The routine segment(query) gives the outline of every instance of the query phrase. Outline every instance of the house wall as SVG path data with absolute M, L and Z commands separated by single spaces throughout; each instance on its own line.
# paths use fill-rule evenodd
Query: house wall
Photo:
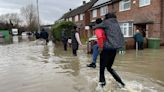
M 148 36 L 146 37 L 151 38 L 160 38 L 161 36 L 161 42 L 164 42 L 164 30 L 163 32 L 164 28 L 162 26 L 161 21 L 161 19 L 164 24 L 164 18 L 161 18 L 161 1 L 163 6 L 162 8 L 164 9 L 164 2 L 163 4 L 162 0 L 151 0 L 151 4 L 147 6 L 139 7 L 139 0 L 131 0 L 131 9 L 126 11 L 120 11 L 119 8 L 119 3 L 115 3 L 112 7 L 112 5 L 109 5 L 109 12 L 113 12 L 114 11 L 116 13 L 118 21 L 121 22 L 126 22 L 131 21 L 135 24 L 144 23 L 146 23 L 146 30 L 148 34 L 147 34 Z M 130 48 L 134 48 L 134 42 L 133 38 L 126 38 L 127 42 L 127 47 Z M 104 16 L 100 16 L 100 9 L 98 9 L 98 17 L 104 18 L 102 17 Z M 147 40 L 145 38 L 145 45 L 147 44 Z M 136 27 L 134 24 L 134 31 Z M 96 19 L 95 17 L 94 19 Z M 146 45 L 145 47 L 147 47 Z M 163 15 L 164 17 L 164 14 Z
M 139 0 L 132 0 L 132 4 L 130 5 L 132 5 L 130 10 L 119 12 L 119 3 L 117 3 L 114 5 L 116 10 L 115 9 L 116 13 L 117 17 L 118 17 L 118 21 L 120 22 L 133 21 L 133 23 L 138 23 L 151 22 L 152 20 L 153 24 L 146 24 L 146 31 L 148 32 L 147 37 L 150 38 L 160 38 L 161 32 L 161 25 L 162 27 L 161 21 L 162 17 L 161 19 L 161 8 L 160 6 L 161 0 L 151 0 L 151 4 L 147 6 L 141 7 L 139 7 Z M 128 42 L 127 44 L 131 44 L 130 46 L 133 47 L 135 46 L 132 46 L 136 44 L 134 44 L 132 45 L 132 42 Z M 147 44 L 147 40 L 144 41 L 145 45 Z M 136 3 L 133 3 L 133 1 L 136 1 Z M 135 24 L 134 26 L 134 31 L 135 29 Z M 110 9 L 112 9 L 111 7 Z M 129 39 L 131 39 L 130 37 Z M 147 47 L 146 45 L 145 47 Z M 162 39 L 161 40 L 162 42 Z
M 131 7 L 131 9 L 126 11 L 119 12 L 119 3 L 117 3 L 113 6 L 115 6 L 116 14 L 118 18 L 119 23 L 120 22 L 133 21 L 135 23 L 141 23 L 153 21 L 154 22 L 153 25 L 149 24 L 146 26 L 148 26 L 147 28 L 148 34 L 149 32 L 148 37 L 158 37 L 159 39 L 160 35 L 161 19 L 161 14 L 160 7 L 161 3 L 160 5 L 160 0 L 151 0 L 151 5 L 146 6 L 142 7 L 139 7 L 139 0 L 132 0 Z M 133 3 L 133 1 L 136 1 L 136 3 Z M 112 11 L 111 9 L 110 11 Z

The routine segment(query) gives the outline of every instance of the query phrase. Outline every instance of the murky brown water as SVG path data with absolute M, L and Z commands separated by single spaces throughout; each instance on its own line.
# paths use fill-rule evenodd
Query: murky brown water
M 4 45 L 0 45 L 0 92 L 96 92 L 96 89 L 98 80 L 98 76 L 99 68 L 94 69 L 88 68 L 85 65 L 91 62 L 91 55 L 86 54 L 85 46 L 79 49 L 77 57 L 73 57 L 71 53 L 70 47 L 66 53 L 61 46 L 55 46 L 50 42 L 48 46 L 42 45 L 40 41 L 30 41 L 23 37 L 23 41 L 20 42 L 15 40 L 14 44 Z M 134 50 L 127 51 L 125 55 L 117 55 L 116 61 L 113 67 L 119 74 L 123 79 L 127 85 L 127 87 L 133 90 L 132 92 L 164 92 L 164 68 L 163 70 L 164 62 L 164 47 L 159 50 L 155 50 L 145 49 L 144 51 L 140 51 L 136 53 Z M 106 74 L 107 84 L 105 88 L 106 92 L 129 92 L 129 91 L 118 88 L 116 83 L 109 73 L 107 71 Z M 96 65 L 99 66 L 99 61 Z

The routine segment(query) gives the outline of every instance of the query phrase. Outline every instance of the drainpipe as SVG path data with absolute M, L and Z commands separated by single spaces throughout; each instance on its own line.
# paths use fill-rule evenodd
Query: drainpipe
M 114 9 L 113 0 L 111 0 L 112 10 L 112 14 L 114 11 Z
M 163 0 L 160 0 L 161 4 L 161 25 L 160 38 L 163 38 L 162 37 L 162 36 L 164 33 L 164 20 L 163 17 L 164 19 L 164 14 L 163 9 L 164 11 L 164 4 L 163 6 L 164 2 Z M 161 39 L 161 40 L 162 40 L 163 39 Z

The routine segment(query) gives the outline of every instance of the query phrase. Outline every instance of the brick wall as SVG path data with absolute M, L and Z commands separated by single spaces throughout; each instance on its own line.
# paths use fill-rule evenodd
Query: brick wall
M 117 3 L 114 5 L 115 9 L 118 19 L 120 22 L 133 21 L 135 23 L 136 23 L 152 22 L 153 20 L 154 24 L 151 26 L 154 26 L 150 29 L 148 29 L 149 33 L 149 37 L 160 37 L 160 31 L 161 23 L 160 25 L 161 19 L 160 7 L 161 3 L 160 5 L 160 0 L 151 0 L 151 5 L 150 5 L 143 7 L 139 7 L 139 0 L 132 0 L 131 6 L 132 4 L 132 6 L 130 10 L 120 12 L 119 9 L 119 3 Z M 136 3 L 133 3 L 133 1 L 136 1 Z M 113 8 L 109 8 L 111 9 Z M 111 11 L 113 10 L 109 10 Z
M 139 0 L 130 0 L 132 1 L 131 4 L 131 9 L 129 10 L 120 12 L 119 9 L 119 3 L 115 3 L 114 6 L 114 11 L 112 5 L 109 5 L 109 12 L 113 12 L 112 11 L 116 12 L 117 18 L 119 22 L 126 22 L 131 21 L 135 23 L 148 23 L 146 24 L 148 33 L 148 37 L 157 37 L 157 38 L 161 37 L 163 43 L 164 41 L 164 27 L 161 26 L 164 26 L 164 11 L 163 14 L 163 18 L 161 18 L 161 1 L 163 4 L 162 3 L 163 7 L 163 12 L 164 10 L 164 1 L 162 0 L 151 0 L 151 4 L 147 6 L 139 7 Z M 133 38 L 129 38 L 127 44 L 128 47 L 130 48 L 134 47 L 131 45 L 134 45 L 134 40 L 131 39 Z M 100 15 L 100 11 L 98 8 L 98 17 L 102 17 Z M 162 25 L 161 23 L 161 19 L 163 23 Z M 147 41 L 145 41 L 146 43 L 144 44 L 147 44 Z M 132 2 L 136 1 L 135 2 L 135 3 Z M 94 19 L 96 18 L 91 18 Z

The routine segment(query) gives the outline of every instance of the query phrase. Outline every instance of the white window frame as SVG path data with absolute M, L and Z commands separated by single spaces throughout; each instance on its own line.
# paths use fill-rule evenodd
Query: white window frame
M 100 16 L 103 16 L 108 13 L 108 6 L 103 6 L 105 7 L 101 7 L 100 10 Z
M 139 7 L 141 7 L 146 6 L 151 4 L 151 0 L 139 0 Z
M 69 21 L 73 21 L 72 16 L 71 18 L 70 16 Z
M 79 16 L 77 14 L 75 17 L 75 22 L 79 21 Z
M 123 22 L 125 23 L 120 23 L 120 27 L 122 32 L 125 38 L 126 37 L 133 37 L 133 23 L 131 22 Z M 131 34 L 130 35 L 130 33 L 131 33 Z
M 84 18 L 84 14 L 80 14 L 80 20 L 83 20 Z
M 97 9 L 96 9 L 92 11 L 92 16 L 93 18 L 97 17 Z
M 122 11 L 126 11 L 131 9 L 131 0 L 127 0 L 126 2 L 126 0 L 122 0 L 121 2 L 120 0 L 119 6 L 119 10 Z M 127 8 L 125 8 L 126 3 L 127 4 L 130 3 L 129 7 Z

